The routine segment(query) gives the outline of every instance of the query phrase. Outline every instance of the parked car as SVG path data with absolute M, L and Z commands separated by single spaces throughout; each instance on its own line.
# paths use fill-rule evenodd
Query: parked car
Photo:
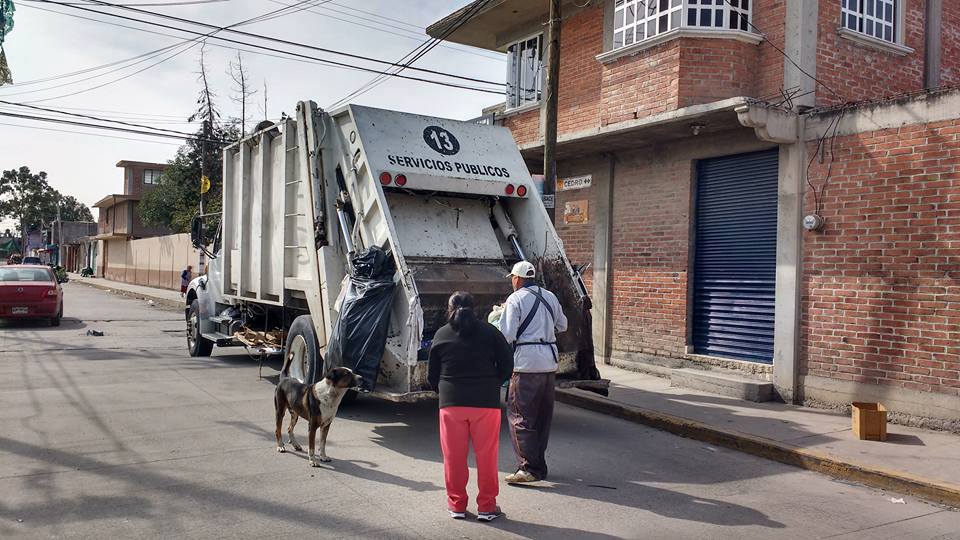
M 52 326 L 59 326 L 63 312 L 63 294 L 62 289 L 52 269 L 45 265 L 9 265 L 0 267 L 0 319 L 39 319 L 44 318 L 49 320 Z
M 28 265 L 40 265 L 43 263 L 39 257 L 31 256 L 27 256 L 29 257 L 24 257 L 21 264 Z

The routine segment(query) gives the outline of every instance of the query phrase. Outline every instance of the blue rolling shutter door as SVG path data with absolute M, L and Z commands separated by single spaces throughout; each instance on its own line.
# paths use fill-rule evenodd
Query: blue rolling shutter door
M 694 275 L 694 307 L 693 338 L 694 352 L 698 354 L 769 363 L 773 357 L 778 175 L 778 152 L 774 150 L 706 160 L 699 162 L 697 175 L 696 232 Z

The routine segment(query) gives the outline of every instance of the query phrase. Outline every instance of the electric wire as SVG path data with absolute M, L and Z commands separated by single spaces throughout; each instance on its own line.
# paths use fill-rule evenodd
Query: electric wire
M 182 140 L 192 140 L 204 142 L 222 143 L 223 141 L 199 137 L 195 135 L 184 136 L 165 133 L 154 132 L 139 130 L 117 126 L 109 126 L 63 119 L 21 114 L 4 111 L 0 111 L 0 116 L 56 123 L 82 127 L 124 132 L 150 136 L 172 138 Z
M 342 56 L 356 60 L 360 60 L 392 67 L 400 67 L 396 63 L 362 55 L 312 45 L 240 30 L 230 27 L 224 27 L 220 30 L 246 37 L 291 46 Z M 91 4 L 100 7 L 108 7 L 119 8 L 140 14 L 208 28 L 218 28 L 216 25 L 166 14 L 115 4 L 101 0 L 90 0 Z M 501 83 L 424 68 L 408 68 L 415 71 L 471 82 L 494 85 L 501 85 Z M 76 5 L 70 5 L 67 7 L 82 9 L 112 16 L 119 16 L 116 14 L 92 10 Z M 66 4 L 57 0 L 32 0 L 39 2 L 64 5 Z M 161 26 L 159 23 L 137 20 L 139 22 Z M 311 8 L 315 6 L 305 6 L 301 10 Z M 286 10 L 290 5 L 283 4 Z
M 421 58 L 451 34 L 462 26 L 481 10 L 489 4 L 490 0 L 486 0 L 475 5 L 456 20 L 438 37 L 432 37 L 408 53 L 397 62 L 404 66 L 408 66 Z M 385 81 L 391 74 L 386 70 L 357 89 L 334 102 L 329 108 L 333 108 L 368 92 Z M 400 67 L 392 76 L 397 76 L 404 68 Z
M 6 93 L 2 94 L 3 97 L 8 97 L 34 93 L 72 85 L 98 78 L 111 74 L 150 60 L 165 53 L 167 51 L 175 49 L 188 43 L 195 42 L 201 38 L 193 38 L 139 55 L 127 60 L 129 60 L 141 58 L 137 61 L 116 69 L 81 79 L 47 87 L 20 92 Z M 280 9 L 271 11 L 262 15 L 241 21 L 234 25 L 242 25 L 256 22 L 265 16 L 269 16 L 276 15 L 291 8 L 314 2 L 317 0 L 308 0 Z M 148 30 L 138 28 L 81 16 L 43 8 L 36 6 L 27 5 L 27 7 L 64 15 L 77 17 L 93 21 L 154 33 Z M 118 82 L 146 70 L 141 70 L 127 76 L 116 79 L 106 84 L 97 86 L 77 93 L 84 93 L 90 90 L 94 90 L 115 82 Z M 150 65 L 147 69 L 154 67 L 175 57 L 193 48 L 196 44 L 193 45 L 159 62 Z M 77 95 L 74 93 L 41 100 L 34 100 L 34 102 L 47 101 Z M 124 62 L 122 61 L 107 64 L 110 66 Z M 80 70 L 83 72 L 89 72 L 96 68 L 91 68 L 87 70 Z M 48 81 L 59 77 L 47 78 Z M 181 40 L 178 36 L 171 36 Z M 66 77 L 70 75 L 65 75 L 61 77 Z
M 79 6 L 71 6 L 75 8 L 95 13 L 134 21 L 188 33 L 232 43 L 243 45 L 318 62 L 327 65 L 374 73 L 382 73 L 375 69 L 345 63 L 303 54 L 245 42 L 219 36 L 208 35 L 197 31 L 180 28 L 155 22 L 145 21 L 122 15 L 89 9 Z M 468 90 L 483 93 L 502 94 L 502 91 L 481 88 L 443 81 L 397 74 L 392 76 L 415 81 L 442 86 Z M 56 4 L 62 3 L 51 0 L 37 0 L 45 3 Z
M 408 22 L 345 5 L 333 1 L 316 9 L 310 9 L 306 11 L 320 16 L 407 39 L 421 41 L 426 28 Z M 505 58 L 503 54 L 495 51 L 477 50 L 462 47 L 452 43 L 441 43 L 440 47 L 460 53 L 468 54 L 482 58 L 504 62 Z M 416 32 L 394 26 L 369 18 L 351 14 L 331 8 L 330 4 L 350 10 L 369 15 L 385 20 L 408 26 L 417 30 Z M 340 18 L 317 10 L 330 11 L 349 17 L 353 17 L 369 23 L 382 25 L 387 27 L 373 26 L 352 20 Z M 283 3 L 278 0 L 270 0 L 276 3 Z
M 126 6 L 145 7 L 162 7 L 179 6 L 192 5 L 207 4 L 227 2 L 232 0 L 185 0 L 181 1 L 167 2 L 143 3 L 121 4 Z M 74 2 L 69 5 L 89 5 L 89 2 Z M 26 2 L 34 1 L 36 0 L 22 0 Z
M 105 138 L 118 139 L 138 142 L 176 146 L 181 146 L 181 143 L 168 142 L 164 140 L 154 140 L 134 138 L 79 131 L 59 129 L 39 126 L 31 126 L 19 124 L 15 124 L 0 122 L 0 125 L 25 129 L 39 130 L 53 132 L 66 133 Z
M 105 121 L 128 126 L 149 129 L 190 137 L 194 134 L 167 129 L 117 120 L 109 120 L 104 118 L 78 113 L 74 113 L 22 103 L 12 102 L 0 99 L 0 103 L 20 107 L 68 116 L 101 121 Z

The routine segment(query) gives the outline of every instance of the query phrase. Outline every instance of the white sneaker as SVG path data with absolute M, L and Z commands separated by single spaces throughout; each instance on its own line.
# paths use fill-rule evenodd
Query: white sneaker
M 494 511 L 490 512 L 478 512 L 477 519 L 478 521 L 489 522 L 502 516 L 503 514 L 499 506 L 494 509 Z
M 538 480 L 535 476 L 528 472 L 523 470 L 518 470 L 518 471 L 505 477 L 505 481 L 509 484 L 528 483 L 537 482 Z
M 465 512 L 460 512 L 448 509 L 449 515 L 452 519 L 456 519 L 460 520 L 465 519 L 466 515 Z

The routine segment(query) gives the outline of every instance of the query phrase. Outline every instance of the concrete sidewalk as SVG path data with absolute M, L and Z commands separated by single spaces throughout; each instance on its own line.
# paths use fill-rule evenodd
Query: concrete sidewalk
M 180 295 L 179 291 L 136 285 L 113 281 L 102 278 L 81 277 L 79 274 L 69 273 L 70 281 L 106 290 L 120 295 L 152 301 L 165 307 L 184 309 L 185 301 Z
M 859 441 L 852 435 L 851 416 L 835 412 L 770 402 L 756 403 L 670 386 L 670 380 L 607 366 L 600 366 L 602 376 L 611 380 L 609 399 L 578 389 L 559 391 L 557 399 L 562 402 L 605 413 L 713 444 L 743 451 L 840 478 L 913 495 L 960 508 L 960 435 L 889 424 L 887 442 Z

